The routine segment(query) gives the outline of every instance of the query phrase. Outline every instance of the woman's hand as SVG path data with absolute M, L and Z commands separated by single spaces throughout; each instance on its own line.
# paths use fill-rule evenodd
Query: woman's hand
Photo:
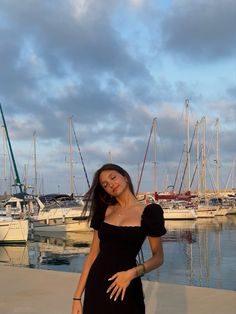
M 71 314 L 83 314 L 83 312 L 81 300 L 73 300 L 72 310 Z
M 135 269 L 129 269 L 131 270 L 123 271 L 119 272 L 115 274 L 110 278 L 107 280 L 112 281 L 113 279 L 113 282 L 109 287 L 107 291 L 108 294 L 110 291 L 110 298 L 111 300 L 114 296 L 114 300 L 115 302 L 120 295 L 121 295 L 121 300 L 123 301 L 127 287 L 128 287 L 132 279 L 135 278 L 135 273 L 136 275 Z

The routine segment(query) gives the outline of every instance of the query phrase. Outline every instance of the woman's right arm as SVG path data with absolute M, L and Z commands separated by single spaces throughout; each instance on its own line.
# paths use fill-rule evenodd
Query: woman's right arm
M 95 229 L 93 236 L 93 238 L 89 254 L 88 255 L 83 266 L 83 267 L 78 284 L 73 297 L 76 298 L 81 298 L 84 291 L 89 271 L 90 271 L 91 266 L 96 258 L 100 250 L 100 242 L 98 237 L 98 233 Z M 82 308 L 81 301 L 79 300 L 73 300 L 72 313 L 73 314 L 82 314 Z

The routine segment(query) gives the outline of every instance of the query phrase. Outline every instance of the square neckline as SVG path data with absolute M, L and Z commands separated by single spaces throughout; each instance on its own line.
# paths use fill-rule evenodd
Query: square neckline
M 140 217 L 141 217 L 140 225 L 133 225 L 135 226 L 129 225 L 116 225 L 108 222 L 104 220 L 103 219 L 103 223 L 114 227 L 118 227 L 131 228 L 141 228 L 142 226 L 142 221 L 145 210 L 150 204 L 147 204 L 144 208 Z
M 104 220 L 102 223 L 113 227 L 124 228 L 141 228 L 142 226 L 141 225 L 139 226 L 135 225 L 137 226 L 133 225 L 135 226 L 129 225 L 117 225 L 109 223 Z

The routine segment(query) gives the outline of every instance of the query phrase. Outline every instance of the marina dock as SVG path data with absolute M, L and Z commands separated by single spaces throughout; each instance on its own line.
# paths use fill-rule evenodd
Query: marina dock
M 33 269 L 20 267 L 0 266 L 0 314 L 70 314 L 71 308 L 72 296 L 78 282 L 79 274 L 73 273 Z M 212 313 L 217 314 L 236 314 L 236 291 L 196 287 L 147 281 L 143 281 L 147 314 L 208 314 Z

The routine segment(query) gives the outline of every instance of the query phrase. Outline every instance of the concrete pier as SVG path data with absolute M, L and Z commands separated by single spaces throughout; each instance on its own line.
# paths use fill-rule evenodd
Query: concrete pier
M 71 308 L 72 296 L 78 282 L 79 274 L 62 272 L 4 266 L 0 266 L 0 314 L 70 314 Z M 203 288 L 146 281 L 143 281 L 147 314 L 212 314 L 236 314 L 236 291 Z

